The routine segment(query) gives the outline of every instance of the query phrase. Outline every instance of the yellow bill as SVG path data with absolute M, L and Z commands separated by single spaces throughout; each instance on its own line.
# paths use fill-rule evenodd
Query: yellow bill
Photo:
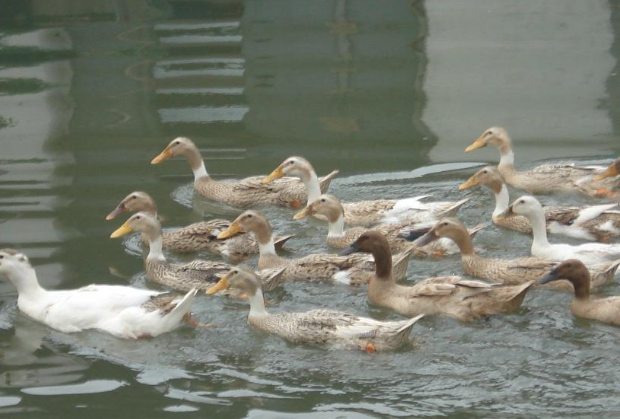
M 216 294 L 216 293 L 226 289 L 230 288 L 230 286 L 228 282 L 228 274 L 223 277 L 215 284 L 208 289 L 204 292 L 208 295 Z
M 461 183 L 459 186 L 459 191 L 463 191 L 466 189 L 472 188 L 479 185 L 478 181 L 475 176 L 473 176 L 466 180 L 466 182 Z
M 301 211 L 294 215 L 294 220 L 299 220 L 305 218 L 314 214 L 314 213 L 313 209 L 309 206 L 308 206 Z
M 151 164 L 154 165 L 159 164 L 173 157 L 173 155 L 170 151 L 168 146 L 162 152 L 151 161 Z
M 481 136 L 478 139 L 465 149 L 465 152 L 468 152 L 473 151 L 486 146 L 486 144 Z
M 133 230 L 129 224 L 129 220 L 111 234 L 110 238 L 117 238 L 125 235 L 133 231 Z
M 272 182 L 277 179 L 281 178 L 285 176 L 284 172 L 281 167 L 280 165 L 279 167 L 274 170 L 269 176 L 265 177 L 262 181 L 263 184 L 267 184 Z
M 604 172 L 600 174 L 595 176 L 593 179 L 594 181 L 598 181 L 615 176 L 619 175 L 620 173 L 618 172 L 617 165 L 614 163 L 608 167 Z
M 236 221 L 235 221 L 225 230 L 220 233 L 217 237 L 219 239 L 226 239 L 242 232 L 243 230 L 240 224 Z

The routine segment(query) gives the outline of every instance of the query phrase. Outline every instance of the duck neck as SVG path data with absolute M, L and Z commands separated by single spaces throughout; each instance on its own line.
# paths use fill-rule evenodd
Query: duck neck
M 510 149 L 501 149 L 500 152 L 500 160 L 498 168 L 501 172 L 515 172 L 514 165 L 514 152 Z
M 465 229 L 459 229 L 458 231 L 454 231 L 451 237 L 450 237 L 458 246 L 462 256 L 471 256 L 475 254 L 474 248 L 469 232 Z
M 390 251 L 389 246 L 385 246 L 379 246 L 374 249 L 372 253 L 374 258 L 376 270 L 376 277 L 379 279 L 392 281 L 392 255 Z
M 536 212 L 531 214 L 527 217 L 532 227 L 533 237 L 533 246 L 540 247 L 548 247 L 549 245 L 546 228 L 545 218 L 542 212 Z
M 573 284 L 575 292 L 575 297 L 578 299 L 585 299 L 589 298 L 590 294 L 590 284 L 589 277 L 587 281 L 579 280 L 581 281 L 575 281 L 571 280 L 572 285 Z
M 264 302 L 264 298 L 262 290 L 259 288 L 254 295 L 249 297 L 250 308 L 249 317 L 262 316 L 267 315 Z
M 163 253 L 163 243 L 161 231 L 161 228 L 150 232 L 146 232 L 147 237 L 149 241 L 149 252 L 147 256 L 147 260 L 154 261 L 164 262 L 166 261 L 165 257 Z
M 328 237 L 332 237 L 336 238 L 344 236 L 344 216 L 340 213 L 335 220 L 329 219 L 328 227 L 329 231 L 328 233 Z
M 206 169 L 204 162 L 200 154 L 200 151 L 195 147 L 188 152 L 186 156 L 194 175 L 194 180 L 197 181 L 201 179 L 209 176 Z
M 27 266 L 29 267 L 22 267 L 8 274 L 8 278 L 14 285 L 17 289 L 20 297 L 29 297 L 46 291 L 40 285 L 37 278 L 36 272 L 33 267 Z
M 257 239 L 259 247 L 259 256 L 266 256 L 271 255 L 276 256 L 275 246 L 272 231 L 270 226 L 264 226 L 255 232 Z
M 498 216 L 508 208 L 509 204 L 509 195 L 507 187 L 505 184 L 502 184 L 498 193 L 494 191 L 495 199 L 495 208 L 492 215 L 494 217 Z
M 308 200 L 308 204 L 313 202 L 320 197 L 321 193 L 318 177 L 313 169 L 310 169 L 306 172 L 302 173 L 300 178 L 306 187 L 307 191 Z

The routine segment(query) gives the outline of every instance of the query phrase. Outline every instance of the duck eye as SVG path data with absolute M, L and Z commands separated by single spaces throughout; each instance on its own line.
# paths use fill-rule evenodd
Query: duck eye
M 254 216 L 252 214 L 248 214 L 247 217 L 247 218 L 251 218 Z
M 136 220 L 142 219 L 141 218 L 141 216 L 136 216 Z
M 294 163 L 294 161 L 290 161 L 289 160 L 288 165 L 293 165 Z
M 4 257 L 4 255 L 0 255 L 0 259 L 3 259 Z
M 239 273 L 239 271 L 238 270 L 234 270 L 233 273 L 234 275 L 235 273 L 235 275 Z
M 325 203 L 327 201 L 324 199 L 325 198 L 321 199 L 321 202 Z
M 132 199 L 136 199 L 137 197 L 138 196 L 134 195 L 130 198 Z
M 526 202 L 524 200 L 520 200 L 519 202 L 520 204 L 524 204 Z

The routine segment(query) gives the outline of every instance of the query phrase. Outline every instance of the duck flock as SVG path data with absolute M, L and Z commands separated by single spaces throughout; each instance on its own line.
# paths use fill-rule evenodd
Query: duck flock
M 343 202 L 326 192 L 337 171 L 319 178 L 310 163 L 302 157 L 288 157 L 267 177 L 257 176 L 235 181 L 218 181 L 209 176 L 197 146 L 188 138 L 175 138 L 151 163 L 156 165 L 174 157 L 185 157 L 194 173 L 194 189 L 206 198 L 246 210 L 234 220 L 214 219 L 163 232 L 154 200 L 145 192 L 132 192 L 105 218 L 110 221 L 125 213 L 135 213 L 110 236 L 116 238 L 138 231 L 149 252 L 143 262 L 147 276 L 167 291 L 153 291 L 128 286 L 92 285 L 72 290 L 47 290 L 41 287 L 26 254 L 10 249 L 0 250 L 0 273 L 11 281 L 18 290 L 18 307 L 24 314 L 55 329 L 67 333 L 94 328 L 122 338 L 150 338 L 186 325 L 201 328 L 210 326 L 191 316 L 192 304 L 198 293 L 249 300 L 248 324 L 296 343 L 326 344 L 333 347 L 371 352 L 396 349 L 408 341 L 411 329 L 422 316 L 442 315 L 466 322 L 519 309 L 528 291 L 539 286 L 574 293 L 573 314 L 620 326 L 620 297 L 596 297 L 590 292 L 611 282 L 620 264 L 620 158 L 607 167 L 581 166 L 572 163 L 546 164 L 524 172 L 515 170 L 512 142 L 505 129 L 492 126 L 465 150 L 469 152 L 491 145 L 501 152 L 498 167 L 483 167 L 458 187 L 459 191 L 483 185 L 496 196 L 491 220 L 496 226 L 532 236 L 531 255 L 513 259 L 489 259 L 477 253 L 472 243 L 476 234 L 486 224 L 467 227 L 455 216 L 467 199 L 450 202 L 430 202 L 426 196 L 353 202 Z M 366 287 L 369 303 L 394 310 L 405 318 L 398 321 L 380 321 L 339 311 L 325 310 L 272 314 L 266 310 L 263 295 L 277 288 L 284 281 L 319 281 Z M 291 236 L 274 236 L 268 218 L 251 207 L 271 204 L 295 209 L 290 215 L 297 221 L 311 216 L 326 222 L 326 244 L 341 253 L 314 254 L 286 260 L 277 253 Z M 450 276 L 427 278 L 411 286 L 399 285 L 411 257 L 434 259 L 461 252 L 462 270 L 469 278 Z M 565 206 L 543 207 L 536 198 L 527 194 L 511 202 L 506 184 L 534 195 L 563 192 L 605 200 L 590 206 Z M 222 262 L 199 260 L 181 264 L 168 262 L 163 249 L 178 252 L 208 252 L 222 256 Z M 550 243 L 547 234 L 567 236 L 585 242 L 578 245 Z M 238 264 L 258 254 L 257 270 Z

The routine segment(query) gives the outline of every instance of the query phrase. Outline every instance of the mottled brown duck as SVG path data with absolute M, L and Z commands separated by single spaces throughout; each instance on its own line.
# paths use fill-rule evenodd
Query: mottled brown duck
M 237 289 L 249 296 L 250 310 L 247 319 L 248 323 L 254 327 L 265 332 L 278 335 L 290 342 L 323 345 L 327 345 L 336 349 L 357 349 L 371 352 L 393 350 L 399 348 L 408 340 L 408 336 L 413 326 L 423 315 L 418 316 L 408 320 L 398 321 L 379 321 L 342 312 L 327 310 L 315 310 L 304 312 L 270 314 L 265 308 L 261 284 L 252 271 L 239 267 L 233 269 L 206 293 L 212 294 L 228 288 Z
M 152 160 L 151 164 L 158 164 L 177 156 L 185 157 L 189 163 L 194 175 L 194 189 L 206 198 L 224 203 L 234 207 L 245 208 L 261 204 L 271 204 L 297 208 L 302 207 L 307 200 L 307 194 L 303 184 L 298 179 L 290 178 L 283 179 L 271 185 L 267 185 L 262 182 L 263 176 L 251 177 L 236 181 L 223 181 L 215 180 L 208 174 L 199 150 L 189 138 L 178 137 L 172 141 L 161 153 Z M 334 171 L 326 177 L 319 179 L 321 191 L 327 191 L 331 181 L 338 171 Z
M 407 317 L 412 317 L 420 314 L 433 315 L 445 315 L 463 321 L 471 321 L 487 315 L 513 312 L 519 309 L 528 290 L 533 285 L 534 281 L 514 286 L 491 284 L 476 280 L 466 280 L 457 276 L 435 277 L 421 281 L 410 287 L 396 284 L 392 275 L 391 255 L 387 241 L 379 232 L 370 231 L 360 236 L 356 242 L 341 253 L 346 255 L 355 252 L 372 253 L 375 260 L 376 272 L 371 279 L 368 288 L 368 299 L 372 304 L 389 308 Z

